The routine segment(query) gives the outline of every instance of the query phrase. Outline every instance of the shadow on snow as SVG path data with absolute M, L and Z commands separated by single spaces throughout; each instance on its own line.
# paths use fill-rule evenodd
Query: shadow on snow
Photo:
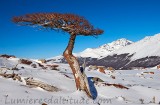
M 93 77 L 88 77 L 89 88 L 92 96 L 94 100 L 97 98 L 98 94 L 96 89 L 92 80 Z

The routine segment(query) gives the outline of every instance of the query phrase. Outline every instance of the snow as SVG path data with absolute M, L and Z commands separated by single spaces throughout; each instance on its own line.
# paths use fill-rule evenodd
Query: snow
M 86 57 L 97 58 L 101 58 L 106 56 L 110 54 L 112 54 L 110 53 L 121 48 L 129 45 L 133 43 L 133 42 L 126 39 L 124 38 L 120 38 L 122 39 L 119 39 L 110 43 L 102 45 L 102 46 L 95 48 L 86 48 L 84 51 L 76 53 L 74 53 L 73 52 L 74 56 L 79 57 Z M 49 61 L 49 59 L 53 59 L 56 60 L 52 62 L 61 62 L 61 59 L 63 59 L 63 56 L 61 55 L 58 56 L 52 57 L 53 58 L 48 58 Z
M 120 38 L 122 39 L 119 39 L 110 43 L 106 44 L 103 45 L 97 48 L 92 49 L 94 48 L 88 48 L 85 50 L 79 53 L 75 53 L 76 56 L 85 57 L 98 58 L 103 57 L 108 55 L 112 52 L 116 50 L 129 45 L 133 43 L 133 42 L 128 40 L 124 38 Z
M 71 69 L 70 69 L 68 64 L 64 64 L 58 63 L 60 71 L 50 70 L 49 69 L 45 70 L 40 68 L 41 67 L 35 68 L 30 67 L 32 66 L 21 64 L 19 64 L 18 67 L 20 70 L 14 72 L 19 74 L 22 78 L 23 79 L 29 77 L 33 77 L 33 78 L 57 87 L 61 89 L 61 91 L 57 92 L 48 92 L 40 88 L 30 88 L 26 86 L 24 82 L 15 81 L 11 79 L 7 79 L 0 76 L 0 105 L 31 105 L 29 104 L 36 105 L 40 105 L 43 103 L 50 103 L 47 105 L 57 105 L 65 103 L 67 105 L 73 104 L 74 105 L 81 105 L 81 104 L 85 105 L 89 104 L 90 105 L 107 105 L 105 104 L 114 105 L 139 105 L 142 103 L 138 100 L 140 99 L 144 99 L 144 104 L 147 105 L 157 105 L 160 101 L 160 81 L 159 83 L 160 77 L 160 70 L 152 68 L 153 69 L 139 70 L 117 70 L 113 72 L 106 70 L 105 69 L 106 74 L 102 73 L 97 70 L 90 70 L 87 66 L 85 72 L 88 77 L 96 77 L 100 78 L 106 83 L 115 83 L 123 85 L 129 88 L 130 89 L 123 89 L 117 88 L 113 86 L 105 86 L 101 83 L 95 84 L 94 85 L 98 94 L 96 100 L 93 100 L 87 97 L 85 93 L 81 91 L 76 91 L 76 88 L 73 75 Z M 8 64 L 5 66 L 14 66 L 18 61 L 18 57 L 17 59 L 13 58 L 10 59 L 0 58 L 0 67 L 2 67 L 4 63 Z M 150 100 L 151 102 L 154 96 L 156 100 L 156 104 L 150 103 Z M 154 74 L 147 74 L 143 72 L 154 72 Z M 111 78 L 111 74 L 117 78 L 113 79 Z M 7 73 L 11 73 L 14 71 L 8 70 L 7 71 Z M 78 100 L 78 102 L 74 104 L 73 100 Z M 17 101 L 19 102 L 16 101 L 21 99 L 25 100 L 21 102 Z M 24 69 L 20 69 L 23 65 Z M 69 76 L 70 78 L 66 77 L 65 75 Z M 6 70 L 5 70 L 1 72 L 5 72 Z
M 133 61 L 137 59 L 138 59 L 151 56 L 160 56 L 160 38 L 160 33 L 158 34 L 153 35 L 155 36 L 147 36 L 143 39 L 139 41 L 135 42 L 130 41 L 124 38 L 119 39 L 110 43 L 102 45 L 102 46 L 95 48 L 87 48 L 83 51 L 78 53 L 74 53 L 75 56 L 78 57 L 87 57 L 96 58 L 100 59 L 105 57 L 109 55 L 112 55 L 117 54 L 117 55 L 129 53 L 129 55 L 130 55 L 134 54 L 131 59 Z M 63 58 L 63 56 L 57 56 L 52 58 L 55 59 L 55 62 L 60 62 Z
M 50 61 L 50 63 L 59 62 L 61 62 L 61 59 L 65 58 L 61 55 L 58 56 L 52 57 L 53 58 L 49 58 L 46 60 L 54 59 L 54 61 Z
M 153 35 L 155 36 L 150 36 L 146 37 L 143 39 L 130 45 L 124 47 L 120 49 L 113 52 L 112 54 L 119 54 L 117 55 L 121 54 L 128 53 L 131 55 L 134 54 L 132 58 L 132 60 L 134 60 L 142 58 L 149 56 L 160 56 L 160 33 L 158 34 Z

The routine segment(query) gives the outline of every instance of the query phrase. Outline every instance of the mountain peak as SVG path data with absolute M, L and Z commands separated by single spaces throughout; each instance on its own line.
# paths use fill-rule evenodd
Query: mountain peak
M 159 34 L 155 34 L 154 36 L 147 36 L 142 39 L 139 41 L 137 42 L 145 42 L 154 41 L 158 41 L 159 43 L 160 37 L 160 33 L 157 33 Z
M 75 55 L 78 56 L 83 57 L 87 57 L 98 58 L 107 56 L 108 54 L 116 50 L 128 45 L 132 44 L 133 42 L 128 40 L 124 38 L 120 38 L 122 39 L 119 39 L 110 43 L 106 44 L 103 45 L 97 48 L 91 49 L 93 48 L 88 48 L 85 50 Z
M 122 39 L 119 39 L 110 43 L 102 45 L 102 46 L 99 47 L 102 48 L 106 48 L 110 47 L 118 49 L 120 47 L 122 47 L 132 44 L 133 42 L 124 38 L 120 38 Z
M 119 39 L 115 41 L 111 42 L 113 43 L 123 45 L 125 46 L 126 45 L 134 43 L 133 42 L 124 38 L 120 38 L 122 39 Z
M 160 56 L 160 46 L 159 41 L 160 43 L 160 34 L 156 34 L 153 36 L 147 36 L 142 39 L 143 40 L 138 41 L 131 45 L 123 48 L 123 49 L 118 50 L 113 53 L 119 55 L 121 54 L 128 53 L 131 55 L 134 55 L 132 56 L 132 60 L 133 60 L 146 57 L 153 56 Z

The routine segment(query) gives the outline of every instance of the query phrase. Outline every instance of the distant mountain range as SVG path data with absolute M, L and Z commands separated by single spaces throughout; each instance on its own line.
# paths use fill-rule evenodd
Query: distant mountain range
M 106 56 L 112 52 L 128 45 L 132 44 L 133 42 L 128 40 L 124 38 L 120 39 L 119 39 L 110 43 L 106 44 L 103 45 L 97 48 L 88 48 L 83 51 L 79 53 L 75 53 L 76 56 L 79 57 L 86 57 L 97 58 L 101 58 Z
M 78 53 L 74 53 L 75 56 L 79 58 L 95 58 L 99 59 L 103 57 L 105 57 L 111 53 L 112 52 L 128 45 L 132 44 L 133 42 L 128 40 L 124 38 L 120 38 L 122 39 L 119 39 L 110 43 L 102 45 L 102 46 L 95 48 L 88 48 L 83 51 Z M 55 62 L 62 62 L 64 59 L 62 55 L 58 56 L 57 56 L 50 59 L 48 60 L 51 60 Z
M 97 65 L 109 67 L 112 67 L 116 69 L 130 69 L 134 67 L 152 67 L 157 65 L 160 64 L 160 34 L 157 34 L 153 36 L 148 36 L 143 39 L 139 41 L 135 42 L 130 41 L 124 38 L 120 39 L 117 40 L 107 44 L 105 44 L 97 48 L 88 48 L 85 50 L 79 53 L 76 53 L 73 55 L 77 56 L 80 62 L 80 64 L 83 63 L 84 57 L 89 65 Z M 56 62 L 60 62 L 64 63 L 66 62 L 63 56 L 59 56 L 55 57 L 52 57 L 54 58 L 49 60 L 49 61 Z

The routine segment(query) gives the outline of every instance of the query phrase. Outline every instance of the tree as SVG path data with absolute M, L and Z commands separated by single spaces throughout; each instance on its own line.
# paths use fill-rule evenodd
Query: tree
M 74 46 L 75 40 L 77 35 L 90 36 L 95 36 L 99 35 L 103 33 L 103 30 L 99 29 L 95 29 L 84 17 L 81 17 L 77 15 L 71 14 L 50 13 L 36 13 L 34 14 L 27 14 L 23 16 L 13 17 L 12 20 L 15 24 L 16 23 L 20 25 L 35 26 L 37 26 L 43 28 L 47 28 L 53 30 L 66 32 L 70 34 L 70 37 L 68 45 L 63 53 L 64 58 L 66 59 L 69 64 L 71 68 L 75 79 L 77 90 L 82 90 L 86 92 L 89 97 L 92 97 L 92 95 L 89 88 L 87 77 L 83 71 L 83 74 L 80 70 L 80 67 L 77 59 L 72 53 Z

